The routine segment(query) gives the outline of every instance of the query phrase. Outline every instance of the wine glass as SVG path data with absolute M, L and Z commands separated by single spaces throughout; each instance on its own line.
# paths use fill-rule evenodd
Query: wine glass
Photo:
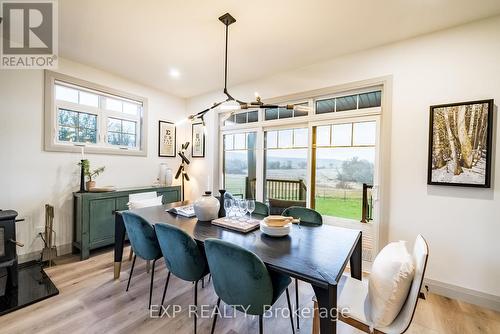
M 226 222 L 231 221 L 231 214 L 233 210 L 232 211 L 233 204 L 233 200 L 229 198 L 226 198 L 224 201 L 224 209 L 226 213 L 226 218 L 225 220 Z
M 255 201 L 254 199 L 251 199 L 247 200 L 247 211 L 249 212 L 250 216 L 249 222 L 250 221 L 252 221 L 252 213 L 255 209 Z
M 247 204 L 246 200 L 242 199 L 240 199 L 238 204 L 239 212 L 241 216 L 240 221 L 244 222 L 246 219 L 245 220 L 245 215 L 247 211 Z

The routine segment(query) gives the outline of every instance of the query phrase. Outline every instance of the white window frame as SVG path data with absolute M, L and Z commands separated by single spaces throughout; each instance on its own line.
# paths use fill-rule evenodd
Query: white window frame
M 81 146 L 85 146 L 85 153 L 104 154 L 126 155 L 135 156 L 147 156 L 147 99 L 143 97 L 138 96 L 65 75 L 60 73 L 45 70 L 45 113 L 44 146 L 46 151 L 69 152 L 81 152 Z M 76 143 L 60 141 L 58 137 L 59 120 L 58 113 L 59 108 L 97 115 L 97 143 Z M 97 93 L 103 96 L 132 102 L 143 105 L 138 115 L 133 115 L 122 112 L 118 112 L 104 109 L 103 103 L 104 99 L 99 96 L 99 108 L 84 105 L 55 99 L 55 86 L 58 84 L 83 91 L 87 90 L 91 93 Z M 136 122 L 136 141 L 139 141 L 139 145 L 135 147 L 130 147 L 108 144 L 107 139 L 108 118 L 112 118 Z
M 390 163 L 390 130 L 392 90 L 392 76 L 387 76 L 357 82 L 314 90 L 270 99 L 266 99 L 266 103 L 272 104 L 295 103 L 307 101 L 312 110 L 308 116 L 286 118 L 266 121 L 263 108 L 259 112 L 259 121 L 248 124 L 238 124 L 227 126 L 220 122 L 219 127 L 214 130 L 220 138 L 219 142 L 223 146 L 223 136 L 230 133 L 257 132 L 257 177 L 260 181 L 256 183 L 256 200 L 263 201 L 264 153 L 264 131 L 307 127 L 309 135 L 307 165 L 307 183 L 311 185 L 312 147 L 313 126 L 338 123 L 372 121 L 376 121 L 377 129 L 373 194 L 376 205 L 372 223 L 374 240 L 373 251 L 375 256 L 382 245 L 387 244 L 388 191 L 389 193 L 388 174 Z M 348 111 L 335 112 L 320 114 L 315 114 L 316 100 L 366 93 L 380 89 L 382 95 L 380 107 L 365 108 Z M 356 228 L 354 221 L 336 217 L 324 216 L 326 224 Z M 222 146 L 218 146 L 217 151 L 219 166 L 218 170 L 219 180 L 218 185 L 223 189 L 223 153 Z M 311 196 L 309 191 L 307 197 L 307 207 L 311 206 Z M 217 119 L 222 119 L 221 115 L 229 112 L 220 110 Z

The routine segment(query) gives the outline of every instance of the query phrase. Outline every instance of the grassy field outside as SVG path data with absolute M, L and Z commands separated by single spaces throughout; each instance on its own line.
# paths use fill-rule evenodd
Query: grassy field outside
M 360 188 L 361 185 L 356 184 L 352 184 L 349 189 L 339 189 L 332 186 L 332 182 L 325 182 L 321 184 L 317 184 L 316 191 L 315 209 L 322 214 L 330 216 L 357 220 L 361 220 L 362 204 L 362 191 Z M 240 174 L 226 174 L 225 183 L 226 190 L 234 194 L 245 194 L 245 179 L 246 175 Z M 274 173 L 273 177 L 276 177 L 278 173 Z M 284 179 L 286 175 L 279 175 Z
M 316 197 L 315 204 L 315 209 L 319 212 L 324 215 L 344 218 L 356 220 L 361 220 L 362 200 L 359 198 L 348 198 L 346 199 L 342 198 L 320 197 Z

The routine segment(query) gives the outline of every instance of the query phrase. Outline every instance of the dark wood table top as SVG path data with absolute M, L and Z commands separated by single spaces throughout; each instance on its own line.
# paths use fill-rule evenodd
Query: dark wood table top
M 264 235 L 259 229 L 245 234 L 213 225 L 209 222 L 202 222 L 194 218 L 186 218 L 165 211 L 170 208 L 187 203 L 179 202 L 164 205 L 134 210 L 131 211 L 147 219 L 151 224 L 166 223 L 179 227 L 199 242 L 203 243 L 208 238 L 216 238 L 236 244 L 256 254 L 269 268 L 289 275 L 319 286 L 337 285 L 361 235 L 361 231 L 325 225 L 317 227 L 293 224 L 292 230 L 289 236 L 277 238 Z

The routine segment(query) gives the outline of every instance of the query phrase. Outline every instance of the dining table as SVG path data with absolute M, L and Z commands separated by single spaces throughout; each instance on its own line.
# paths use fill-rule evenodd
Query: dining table
M 195 217 L 189 218 L 168 212 L 169 208 L 185 205 L 190 202 L 177 202 L 163 205 L 131 210 L 134 213 L 142 217 L 152 224 L 169 224 L 180 228 L 202 245 L 207 238 L 215 238 L 230 242 L 240 246 L 254 253 L 265 263 L 269 270 L 278 272 L 311 284 L 315 294 L 320 311 L 320 330 L 321 334 L 330 333 L 336 333 L 337 315 L 337 287 L 348 263 L 351 277 L 361 280 L 362 276 L 362 231 L 354 229 L 342 228 L 324 224 L 320 226 L 310 226 L 304 223 L 292 224 L 290 235 L 283 237 L 275 237 L 267 236 L 258 229 L 247 233 L 243 233 L 215 225 L 210 222 L 199 221 Z M 114 274 L 114 279 L 119 279 L 126 232 L 123 220 L 122 211 L 117 211 L 115 217 Z

